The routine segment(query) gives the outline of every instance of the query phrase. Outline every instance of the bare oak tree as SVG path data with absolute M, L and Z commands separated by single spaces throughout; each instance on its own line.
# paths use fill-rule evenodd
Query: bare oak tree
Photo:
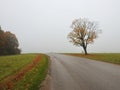
M 83 18 L 79 18 L 81 19 L 75 19 L 72 23 L 71 27 L 73 30 L 68 34 L 68 38 L 69 38 L 71 43 L 73 43 L 73 45 L 84 47 L 83 48 L 86 55 L 89 54 L 87 52 L 87 48 L 88 44 L 93 43 L 94 39 L 98 38 L 97 37 L 97 35 L 100 30 L 98 27 L 98 24 L 96 22 L 92 22 L 87 19 Z

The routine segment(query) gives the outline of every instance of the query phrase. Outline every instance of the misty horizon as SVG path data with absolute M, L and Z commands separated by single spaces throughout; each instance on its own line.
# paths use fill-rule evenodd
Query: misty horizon
M 0 20 L 0 25 L 3 31 L 9 31 L 15 34 L 19 42 L 19 47 L 20 49 L 21 47 L 22 53 L 34 53 L 41 52 L 45 53 L 52 52 L 58 52 L 62 53 L 71 52 L 78 53 L 83 51 L 82 47 L 77 47 L 70 43 L 68 39 L 67 38 L 68 33 L 72 31 L 70 27 L 74 19 L 85 18 L 89 19 L 91 21 L 96 21 L 102 31 L 102 33 L 98 35 L 98 37 L 93 44 L 88 45 L 88 53 L 92 52 L 101 53 L 119 53 L 120 51 L 120 34 L 120 25 L 119 27 L 120 19 L 120 9 L 119 11 L 120 5 L 120 1 L 116 0 L 105 0 L 107 1 L 101 0 L 102 1 L 94 0 L 90 0 L 92 1 L 86 0 L 62 0 L 58 1 L 54 0 L 49 1 L 47 0 L 18 0 L 11 0 L 13 1 L 7 0 L 1 0 L 0 11 L 1 11 Z

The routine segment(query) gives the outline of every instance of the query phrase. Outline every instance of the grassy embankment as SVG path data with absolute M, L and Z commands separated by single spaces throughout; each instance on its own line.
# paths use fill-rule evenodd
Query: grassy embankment
M 67 53 L 67 55 L 77 56 L 85 58 L 87 58 L 95 60 L 107 62 L 111 63 L 118 64 L 120 65 L 120 53 L 94 53 L 87 55 L 75 53 Z
M 5 56 L 0 56 L 0 83 L 2 86 L 2 88 L 3 90 L 7 90 L 9 88 L 13 90 L 38 90 L 39 88 L 40 83 L 43 81 L 46 75 L 48 65 L 48 61 L 47 56 L 43 55 L 45 54 L 40 54 L 38 58 L 37 54 L 24 54 L 26 55 L 21 55 Z M 3 85 L 5 85 L 4 87 L 3 89 Z

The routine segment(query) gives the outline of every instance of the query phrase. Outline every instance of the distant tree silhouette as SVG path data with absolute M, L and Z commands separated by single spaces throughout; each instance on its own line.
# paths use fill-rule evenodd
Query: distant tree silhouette
M 2 31 L 0 26 L 0 55 L 5 53 L 5 35 L 3 29 Z
M 10 32 L 9 31 L 5 32 L 0 28 L 0 55 L 6 55 L 19 54 L 21 53 L 20 49 L 18 48 L 19 44 L 17 39 L 15 35 L 16 34 L 14 34 Z
M 87 19 L 83 18 L 79 18 L 81 19 L 76 19 L 73 21 L 71 26 L 73 30 L 68 34 L 68 38 L 69 38 L 71 43 L 73 43 L 73 45 L 79 46 L 83 47 L 83 49 L 86 55 L 89 54 L 87 52 L 87 48 L 88 44 L 93 43 L 94 39 L 98 38 L 97 37 L 97 35 L 100 30 L 98 27 L 97 23 L 96 22 L 92 22 Z

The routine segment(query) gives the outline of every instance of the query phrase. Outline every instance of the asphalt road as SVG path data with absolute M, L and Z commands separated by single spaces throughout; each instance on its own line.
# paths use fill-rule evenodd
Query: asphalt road
M 120 66 L 118 65 L 111 64 L 103 62 L 96 61 L 82 58 L 77 57 L 69 56 L 58 54 L 47 54 L 50 56 L 51 62 L 51 90 L 120 90 Z

